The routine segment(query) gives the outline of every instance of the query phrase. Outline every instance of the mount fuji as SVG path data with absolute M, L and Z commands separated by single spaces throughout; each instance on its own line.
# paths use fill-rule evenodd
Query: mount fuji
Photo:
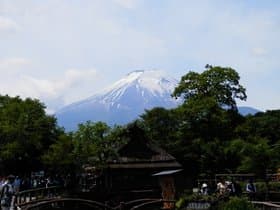
M 155 70 L 146 71 L 142 70 L 138 70 L 130 73 L 109 87 L 98 93 L 86 99 L 69 105 L 59 110 L 55 113 L 59 125 L 65 128 L 66 131 L 72 131 L 77 129 L 78 124 L 88 121 L 101 121 L 105 122 L 109 125 L 117 124 L 122 125 L 131 122 L 136 119 L 147 110 L 151 109 L 155 107 L 174 108 L 183 102 L 181 99 L 176 99 L 171 97 L 172 92 L 177 85 L 179 81 L 164 74 L 163 72 Z M 239 113 L 245 116 L 249 114 L 253 115 L 260 111 L 251 107 L 238 107 Z
M 173 108 L 177 106 L 181 103 L 180 99 L 175 99 L 170 96 L 178 83 L 176 79 L 166 76 L 163 72 L 155 70 L 146 71 L 138 70 L 130 73 L 109 87 L 98 93 L 84 100 L 74 103 L 63 108 L 55 113 L 59 125 L 64 127 L 67 130 L 75 130 L 78 124 L 88 121 L 103 121 L 110 125 L 119 124 L 125 124 L 134 120 L 144 113 L 145 109 L 150 109 L 156 107 Z

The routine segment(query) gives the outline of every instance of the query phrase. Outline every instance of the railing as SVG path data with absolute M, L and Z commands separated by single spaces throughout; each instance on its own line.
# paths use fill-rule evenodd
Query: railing
M 20 208 L 27 205 L 38 202 L 38 200 L 50 200 L 54 198 L 56 198 L 60 196 L 62 192 L 62 188 L 57 186 L 51 186 L 53 187 L 43 188 L 39 188 L 27 190 L 16 193 L 15 197 L 14 197 L 12 206 L 17 207 L 15 208 Z
M 44 209 L 48 208 L 49 209 L 54 209 L 52 208 L 61 209 L 92 209 L 97 210 L 95 209 L 102 210 L 138 210 L 143 209 L 147 210 L 151 208 L 154 209 L 154 207 L 158 207 L 160 209 L 167 203 L 174 207 L 174 205 L 175 201 L 167 201 L 160 199 L 140 199 L 132 201 L 126 202 L 121 202 L 119 206 L 113 207 L 96 201 L 74 198 L 51 198 L 49 199 L 32 201 L 21 205 L 16 208 L 18 209 L 31 210 Z M 170 208 L 168 209 L 172 209 L 174 208 Z
M 121 202 L 119 206 L 118 206 L 113 209 L 128 210 L 135 206 L 148 202 L 154 201 L 158 201 L 160 199 L 145 198 L 143 199 L 138 199 L 126 202 Z
M 166 209 L 171 210 L 175 209 L 175 201 L 173 200 L 165 200 L 159 199 L 157 200 L 145 202 L 141 204 L 135 206 L 130 209 L 131 210 L 144 210 L 155 209 L 156 206 L 159 209 Z
M 56 198 L 58 199 L 52 198 L 54 199 L 43 201 L 37 202 L 33 204 L 29 205 L 24 208 L 24 210 L 37 210 L 41 208 L 44 209 L 47 207 L 51 209 L 80 209 L 85 209 L 104 210 L 111 210 L 113 209 L 109 206 L 105 204 L 95 201 L 82 199 L 72 198 Z
M 173 209 L 175 205 L 175 200 L 169 201 L 156 198 L 151 198 L 139 199 L 126 202 L 120 202 L 119 206 L 112 207 L 106 204 L 95 201 L 76 198 L 62 198 L 62 195 L 66 195 L 63 192 L 63 188 L 55 186 L 52 187 L 31 189 L 19 192 L 16 194 L 13 200 L 13 205 L 14 209 L 23 210 L 29 210 L 50 208 L 57 208 L 64 209 L 67 207 L 74 209 L 89 209 L 112 210 L 133 210 L 148 209 L 156 207 L 160 209 L 163 207 L 168 207 L 165 209 Z
M 257 208 L 261 210 L 280 210 L 280 205 L 276 203 L 269 202 L 253 201 L 252 200 L 252 204 Z

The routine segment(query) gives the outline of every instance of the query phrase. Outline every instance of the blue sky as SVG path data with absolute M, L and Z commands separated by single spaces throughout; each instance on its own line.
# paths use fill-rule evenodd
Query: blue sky
M 178 79 L 190 70 L 201 72 L 206 64 L 229 66 L 237 70 L 241 77 L 241 83 L 246 87 L 248 97 L 247 101 L 238 104 L 250 106 L 263 110 L 280 109 L 280 98 L 278 93 L 280 89 L 278 59 L 280 52 L 280 1 L 274 0 L 263 1 L 249 0 L 155 0 L 0 0 L 0 94 L 19 95 L 23 97 L 38 98 L 45 103 L 51 112 L 65 105 L 92 95 L 132 71 L 138 69 L 159 69 Z

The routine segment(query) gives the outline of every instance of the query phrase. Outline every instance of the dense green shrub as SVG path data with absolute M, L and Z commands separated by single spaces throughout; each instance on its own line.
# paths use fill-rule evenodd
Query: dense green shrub
M 268 187 L 270 191 L 279 192 L 280 192 L 280 182 L 269 182 Z
M 268 189 L 267 186 L 268 185 L 264 182 L 257 182 L 255 183 L 256 189 L 256 191 L 259 193 L 266 193 Z
M 218 206 L 212 209 L 223 210 L 256 210 L 250 202 L 244 198 L 235 197 L 231 197 L 228 201 L 219 203 Z
M 184 194 L 186 195 L 182 195 L 178 201 L 176 203 L 176 207 L 177 209 L 181 209 L 185 207 L 190 203 L 208 203 L 212 205 L 213 204 L 217 203 L 222 200 L 227 199 L 228 199 L 228 194 L 223 195 L 215 194 L 208 195 L 194 194 Z

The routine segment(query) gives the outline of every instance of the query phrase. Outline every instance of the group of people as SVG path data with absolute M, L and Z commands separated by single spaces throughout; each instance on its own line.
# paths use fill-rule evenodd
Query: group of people
M 48 177 L 42 176 L 20 177 L 18 176 L 10 175 L 6 177 L 0 177 L 0 192 L 1 210 L 6 210 L 11 209 L 11 205 L 15 194 L 20 191 L 37 188 L 42 188 L 46 187 L 47 188 L 53 186 L 64 186 L 65 188 L 65 184 L 70 181 L 68 181 L 67 177 L 62 177 L 57 175 L 53 177 L 51 176 L 46 176 Z
M 221 180 L 221 181 L 217 183 L 217 192 L 221 195 L 225 194 L 226 193 L 230 194 L 231 195 L 237 195 L 237 196 L 241 195 L 242 191 L 241 185 L 240 185 L 238 181 L 227 181 Z
M 239 182 L 237 181 L 226 181 L 222 180 L 218 182 L 215 189 L 211 191 L 207 183 L 203 183 L 201 186 L 200 190 L 200 194 L 204 195 L 208 195 L 212 192 L 218 193 L 220 195 L 226 195 L 224 194 L 240 196 L 242 193 L 242 188 Z M 248 194 L 250 198 L 256 193 L 256 187 L 252 180 L 249 180 L 247 184 L 246 183 L 246 188 L 245 190 Z

